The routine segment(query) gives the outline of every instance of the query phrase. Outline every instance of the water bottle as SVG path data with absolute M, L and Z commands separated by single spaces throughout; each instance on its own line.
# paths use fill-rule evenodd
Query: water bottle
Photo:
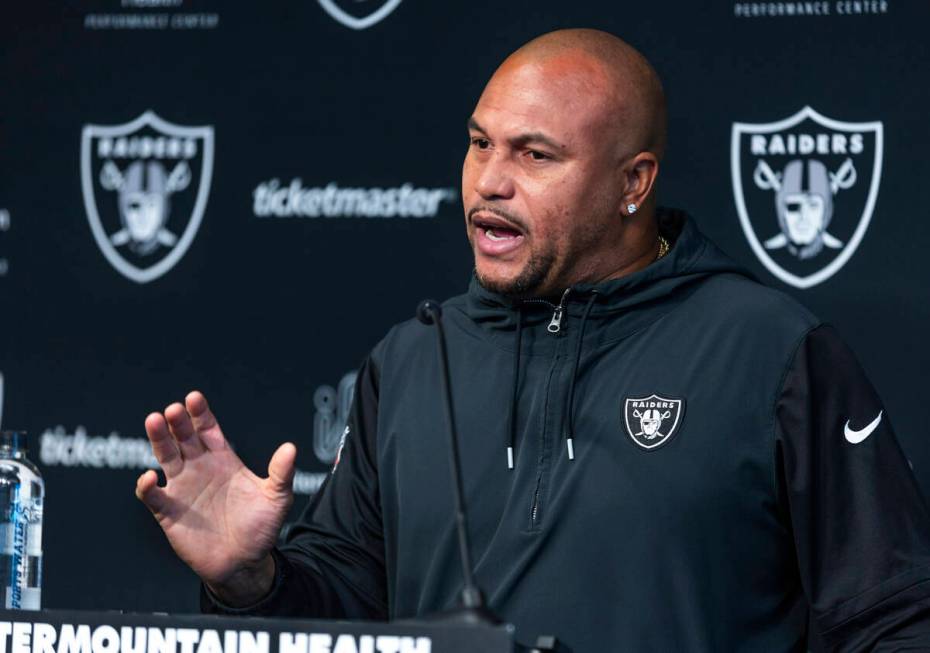
M 27 449 L 26 434 L 21 431 L 0 431 L 0 542 L 2 549 L 0 560 L 0 578 L 5 609 L 39 610 L 41 602 L 42 552 L 41 544 L 44 489 L 44 482 L 36 466 L 26 458 Z

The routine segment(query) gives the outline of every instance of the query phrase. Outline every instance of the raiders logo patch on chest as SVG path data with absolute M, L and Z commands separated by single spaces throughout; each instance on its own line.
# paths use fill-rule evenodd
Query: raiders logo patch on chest
M 653 394 L 647 397 L 639 398 L 626 398 L 624 404 L 624 425 L 629 436 L 635 444 L 644 449 L 649 450 L 654 449 L 668 442 L 678 430 L 682 421 L 684 410 L 684 399 L 668 398 Z

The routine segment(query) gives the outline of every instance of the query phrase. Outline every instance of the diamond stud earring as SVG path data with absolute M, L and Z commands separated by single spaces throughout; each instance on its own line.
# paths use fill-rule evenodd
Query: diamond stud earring
M 638 208 L 636 204 L 634 203 L 629 203 L 626 208 L 629 214 L 632 215 L 636 212 Z

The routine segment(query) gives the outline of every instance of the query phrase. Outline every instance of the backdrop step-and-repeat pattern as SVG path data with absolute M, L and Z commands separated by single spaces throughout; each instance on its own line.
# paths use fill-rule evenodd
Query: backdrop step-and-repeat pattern
M 930 4 L 905 0 L 765 2 L 412 0 L 271 0 L 259 3 L 210 0 L 16 0 L 0 9 L 0 413 L 3 427 L 30 430 L 33 457 L 47 479 L 44 606 L 173 611 L 196 610 L 196 579 L 172 554 L 157 525 L 133 494 L 136 476 L 154 463 L 143 436 L 143 418 L 195 388 L 204 390 L 239 453 L 257 471 L 284 439 L 299 444 L 296 515 L 332 465 L 359 362 L 391 325 L 411 316 L 418 300 L 463 292 L 472 271 L 458 190 L 467 119 L 488 77 L 506 54 L 537 34 L 569 25 L 597 27 L 619 34 L 650 57 L 665 82 L 670 104 L 670 144 L 659 187 L 663 203 L 686 208 L 721 246 L 766 282 L 786 291 L 840 328 L 878 387 L 924 490 L 930 489 L 925 370 L 930 366 L 928 272 L 930 51 L 926 37 Z

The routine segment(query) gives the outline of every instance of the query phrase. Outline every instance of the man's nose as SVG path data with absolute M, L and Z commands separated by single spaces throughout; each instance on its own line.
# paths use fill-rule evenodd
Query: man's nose
M 514 194 L 514 183 L 508 162 L 498 155 L 492 157 L 483 163 L 475 183 L 475 190 L 484 200 L 503 199 L 511 199 Z

